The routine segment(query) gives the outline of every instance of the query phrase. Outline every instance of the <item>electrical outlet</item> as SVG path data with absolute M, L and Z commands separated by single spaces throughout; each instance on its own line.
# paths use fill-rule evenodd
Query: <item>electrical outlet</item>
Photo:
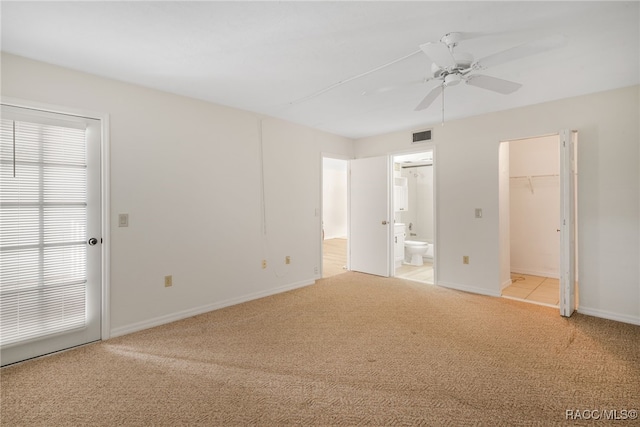
M 314 274 L 319 274 L 319 269 L 318 267 L 314 267 Z
M 469 264 L 469 256 L 463 256 L 463 264 Z
M 169 275 L 164 277 L 164 283 L 165 287 L 171 287 L 172 285 L 172 275 Z
M 291 258 L 290 256 L 286 256 L 285 259 L 285 264 L 290 264 L 291 262 Z
M 262 260 L 262 269 L 266 269 L 267 267 L 267 262 L 266 260 Z

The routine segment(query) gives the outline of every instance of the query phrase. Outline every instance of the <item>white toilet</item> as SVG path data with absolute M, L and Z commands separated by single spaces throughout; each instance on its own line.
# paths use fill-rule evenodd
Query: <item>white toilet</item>
M 427 242 L 419 241 L 405 240 L 405 249 L 409 258 L 410 258 L 409 264 L 416 266 L 423 266 L 423 256 L 427 255 L 428 252 L 431 246 L 431 244 Z

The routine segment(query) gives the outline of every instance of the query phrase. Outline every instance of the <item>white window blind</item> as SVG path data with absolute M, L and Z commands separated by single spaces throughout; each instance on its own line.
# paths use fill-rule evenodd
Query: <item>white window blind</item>
M 0 345 L 5 346 L 49 335 L 84 327 L 86 322 L 87 240 L 87 171 L 85 129 L 81 123 L 34 119 L 18 120 L 4 114 L 0 123 Z

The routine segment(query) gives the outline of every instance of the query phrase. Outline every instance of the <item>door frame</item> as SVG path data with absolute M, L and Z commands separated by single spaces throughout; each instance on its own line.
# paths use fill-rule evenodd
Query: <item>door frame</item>
M 578 262 L 577 253 L 577 186 L 577 144 L 572 146 L 575 150 L 569 160 L 563 153 L 563 140 L 570 139 L 579 132 L 575 130 L 562 129 L 555 133 L 501 140 L 498 146 L 498 169 L 499 181 L 503 178 L 504 170 L 504 161 L 509 161 L 500 158 L 501 146 L 506 143 L 523 140 L 554 136 L 558 137 L 558 148 L 560 152 L 560 167 L 559 171 L 561 186 L 569 180 L 573 186 L 571 191 L 560 192 L 560 209 L 558 215 L 561 232 L 560 246 L 559 273 L 560 273 L 559 300 L 558 308 L 562 316 L 569 317 L 577 307 L 577 301 L 570 296 L 575 295 L 576 287 Z M 509 231 L 502 228 L 509 225 L 509 212 L 505 211 L 506 219 L 503 215 L 499 218 L 500 248 L 500 272 L 502 277 L 505 269 L 510 271 L 510 260 L 510 242 L 508 238 L 503 239 L 503 233 L 509 234 Z M 503 192 L 499 190 L 499 213 L 504 202 L 508 204 L 509 198 L 505 198 Z M 566 212 L 570 212 L 575 222 L 563 225 L 563 219 Z M 568 237 L 569 227 L 573 227 L 573 244 Z M 510 284 L 510 279 L 508 283 L 499 283 L 499 291 Z M 562 301 L 571 301 L 573 308 L 569 308 Z M 573 269 L 573 273 L 568 275 L 563 271 L 568 268 Z M 574 281 L 572 285 L 566 282 L 567 278 Z M 569 244 L 570 248 L 564 249 Z
M 437 286 L 438 280 L 438 226 L 437 217 L 438 219 L 437 208 L 438 205 L 437 200 L 437 182 L 436 147 L 432 141 L 419 147 L 413 147 L 408 150 L 395 151 L 390 153 L 392 166 L 391 175 L 393 175 L 393 163 L 396 156 L 400 156 L 427 152 L 431 152 L 432 156 L 433 192 L 432 196 L 433 212 L 433 267 L 434 279 L 433 284 Z M 390 198 L 392 218 L 396 217 L 393 207 L 394 193 L 395 189 L 393 185 L 391 185 Z M 395 263 L 392 263 L 392 272 L 391 276 L 395 278 Z M 393 248 L 393 236 L 391 236 L 392 239 L 391 244 Z M 393 181 L 393 176 L 390 177 Z
M 100 315 L 101 325 L 101 340 L 109 339 L 111 334 L 110 321 L 110 202 L 110 141 L 109 137 L 110 117 L 108 113 L 97 112 L 85 109 L 74 108 L 11 97 L 1 96 L 0 103 L 5 105 L 60 114 L 83 117 L 100 121 L 100 129 L 101 145 L 100 152 L 101 206 L 101 233 L 102 237 L 101 254 L 101 311 Z
M 375 157 L 386 157 L 387 161 L 388 195 L 388 204 L 389 210 L 388 217 L 393 221 L 395 217 L 395 213 L 393 207 L 394 194 L 393 177 L 393 161 L 395 157 L 410 154 L 415 154 L 429 151 L 432 153 L 433 171 L 433 194 L 432 196 L 434 209 L 433 214 L 433 228 L 434 232 L 433 243 L 433 253 L 434 285 L 438 284 L 438 232 L 437 193 L 437 182 L 436 147 L 432 142 L 419 147 L 413 147 L 407 150 L 400 150 L 387 153 L 381 156 L 372 156 Z M 388 227 L 388 240 L 389 268 L 388 277 L 395 277 L 394 250 L 393 238 L 394 236 L 394 227 Z M 348 236 L 350 233 L 351 209 L 351 199 L 350 195 L 351 187 L 351 177 L 349 172 L 348 197 L 348 221 L 347 225 L 348 231 Z M 351 272 L 351 248 L 348 241 L 348 250 L 347 269 Z M 332 157 L 323 153 L 323 157 Z M 336 158 L 346 158 L 343 155 Z
M 560 227 L 561 231 L 560 256 L 560 296 L 559 305 L 561 316 L 570 317 L 576 309 L 577 305 L 576 293 L 577 281 L 577 191 L 577 156 L 578 132 L 564 129 L 559 134 L 560 166 L 560 186 L 561 200 Z

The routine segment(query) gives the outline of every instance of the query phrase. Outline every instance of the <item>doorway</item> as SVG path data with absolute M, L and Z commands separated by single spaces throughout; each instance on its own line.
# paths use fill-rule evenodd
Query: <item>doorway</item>
M 436 256 L 437 252 L 435 225 L 435 167 L 434 148 L 430 147 L 418 152 L 404 154 L 356 159 L 349 162 L 349 185 L 348 270 L 386 277 L 395 276 L 426 283 L 437 284 Z M 416 215 L 414 219 L 402 216 L 410 211 L 419 212 L 410 200 L 409 193 L 408 175 L 420 175 L 411 167 L 424 167 L 423 175 L 429 175 L 431 192 L 425 193 L 415 188 L 423 205 L 430 205 L 429 215 Z M 422 246 L 423 251 L 413 251 L 418 254 L 413 263 L 405 252 L 405 236 L 408 224 L 412 224 L 408 234 L 418 246 Z M 411 274 L 401 268 L 405 266 L 411 272 L 423 269 L 423 275 Z M 406 166 L 405 177 L 402 176 L 402 165 Z M 418 234 L 418 229 L 422 229 L 422 234 Z M 401 183 L 406 179 L 406 186 Z M 398 228 L 406 226 L 403 231 Z M 422 221 L 419 227 L 417 220 Z M 408 221 L 407 225 L 401 221 Z
M 433 149 L 416 153 L 397 155 L 393 157 L 393 175 L 394 245 L 394 276 L 427 284 L 435 284 L 435 203 L 434 168 Z
M 565 296 L 561 290 L 561 283 L 566 284 L 574 279 L 563 276 L 563 271 L 572 271 L 571 278 L 575 272 L 575 246 L 571 242 L 575 242 L 575 168 L 571 166 L 571 162 L 564 164 L 565 153 L 570 150 L 563 145 L 569 140 L 566 133 L 501 142 L 500 147 L 500 208 L 502 296 L 527 302 L 559 308 Z M 567 192 L 566 177 L 571 179 L 571 191 Z M 564 289 L 572 294 L 575 290 L 575 285 Z M 575 162 L 575 152 L 570 156 Z M 571 254 L 567 259 L 564 254 Z
M 509 196 L 510 238 L 510 262 L 511 284 L 502 291 L 503 296 L 556 307 L 559 303 L 559 281 L 560 243 L 559 238 L 560 184 L 559 135 L 551 135 L 542 137 L 505 142 L 509 147 Z
M 348 217 L 348 160 L 327 155 L 322 157 L 322 226 L 321 235 L 322 242 L 321 246 L 322 254 L 322 279 L 346 272 L 347 262 L 348 233 L 347 229 Z
M 2 281 L 0 286 L 2 319 L 0 326 L 0 346 L 3 365 L 99 340 L 102 326 L 102 245 L 101 120 L 3 105 L 0 144 L 2 152 L 0 206 L 0 274 Z

